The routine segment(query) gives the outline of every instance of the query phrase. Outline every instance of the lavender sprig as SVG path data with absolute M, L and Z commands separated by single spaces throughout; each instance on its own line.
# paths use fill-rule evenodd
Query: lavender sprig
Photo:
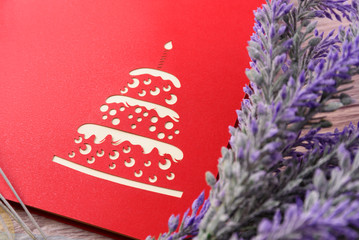
M 280 232 L 272 239 L 284 239 L 295 236 L 307 236 L 306 232 L 313 224 L 313 235 L 317 229 L 322 230 L 326 220 L 342 220 L 344 225 L 335 232 L 335 222 L 325 225 L 330 228 L 325 236 L 347 236 L 357 236 L 357 229 L 350 225 L 357 215 L 357 190 L 359 190 L 358 171 L 347 166 L 355 166 L 353 158 L 359 146 L 358 139 L 358 130 L 351 125 L 342 132 L 337 131 L 332 134 L 318 134 L 318 127 L 326 127 L 331 124 L 322 117 L 316 117 L 317 113 L 334 111 L 352 102 L 351 97 L 344 93 L 343 85 L 351 83 L 351 77 L 359 72 L 359 24 L 356 0 L 351 4 L 345 0 L 298 0 L 298 5 L 293 5 L 287 0 L 271 0 L 255 12 L 255 20 L 254 33 L 249 44 L 248 51 L 252 60 L 251 69 L 246 72 L 252 84 L 243 88 L 249 98 L 242 101 L 241 111 L 237 111 L 239 126 L 230 128 L 230 149 L 222 148 L 222 156 L 218 163 L 219 181 L 210 173 L 205 174 L 211 189 L 210 195 L 197 218 L 192 214 L 193 221 L 186 225 L 188 210 L 184 215 L 181 226 L 176 230 L 179 224 L 179 216 L 171 216 L 169 223 L 169 232 L 161 235 L 159 239 L 186 239 L 194 237 L 198 239 L 269 239 L 278 229 L 285 232 Z M 343 17 L 354 21 L 349 28 L 340 28 L 338 36 L 332 32 L 325 36 L 316 29 L 316 18 L 326 17 L 331 19 L 333 15 L 338 21 Z M 339 213 L 335 218 L 327 218 L 320 222 L 313 222 L 317 216 L 317 209 L 322 210 L 329 214 L 333 212 Z M 344 200 L 352 207 L 353 215 L 348 215 L 338 210 Z M 291 232 L 285 230 L 290 224 L 294 224 L 294 220 L 302 220 Z M 282 222 L 279 217 L 280 212 L 289 212 Z M 309 132 L 301 137 L 303 128 L 308 128 Z M 290 217 L 293 212 L 299 214 L 298 218 Z M 301 202 L 306 206 L 316 206 L 316 208 L 303 208 Z M 316 194 L 320 197 L 313 200 L 311 196 Z M 325 184 L 326 188 L 318 189 Z
M 350 14 L 353 10 L 351 4 L 346 0 L 303 0 L 305 1 L 300 1 L 302 5 L 307 5 L 306 8 L 313 10 L 314 10 L 315 15 L 318 17 L 325 17 L 331 19 L 333 15 L 338 21 L 341 21 L 341 16 L 337 13 L 341 13 L 343 18 L 344 17 L 351 21 Z
M 252 239 L 255 240 L 266 240 L 287 239 L 300 240 L 304 239 L 309 240 L 321 239 L 325 240 L 346 239 L 358 239 L 359 233 L 353 229 L 350 225 L 356 226 L 357 228 L 359 217 L 359 201 L 357 200 L 351 202 L 348 200 L 344 200 L 336 205 L 331 199 L 323 202 L 319 201 L 318 193 L 314 191 L 309 193 L 303 206 L 302 202 L 288 206 L 282 222 L 280 211 L 277 211 L 272 221 L 266 219 L 262 221 L 258 228 L 258 235 Z
M 274 196 L 285 203 L 289 203 L 299 197 L 304 198 L 305 192 L 313 189 L 313 186 L 317 187 L 317 190 L 322 192 L 328 198 L 338 197 L 343 191 L 347 191 L 344 185 L 348 179 L 354 184 L 359 176 L 355 175 L 359 173 L 356 164 L 352 165 L 355 171 L 347 171 L 348 161 L 354 161 L 352 155 L 356 153 L 359 146 L 359 130 L 351 124 L 349 128 L 345 128 L 342 132 L 337 131 L 334 133 L 318 134 L 317 130 L 311 131 L 306 135 L 298 140 L 296 146 L 304 147 L 307 151 L 295 151 L 291 152 L 286 159 L 286 169 L 277 175 L 279 182 L 280 191 Z M 325 176 L 336 175 L 333 179 L 338 182 L 331 182 L 325 185 L 323 179 L 317 180 L 322 172 Z M 340 181 L 337 176 L 342 176 Z M 337 169 L 342 171 L 338 174 Z M 346 175 L 351 174 L 350 177 Z
M 311 127 L 324 126 L 328 123 L 324 121 L 315 122 L 314 116 L 320 112 L 333 111 L 344 105 L 341 101 L 334 101 L 340 93 L 339 86 L 350 83 L 353 70 L 357 69 L 359 61 L 357 37 L 353 38 L 354 42 L 345 42 L 339 51 L 336 45 L 340 37 L 334 37 L 330 44 L 322 44 L 320 51 L 326 53 L 311 61 L 303 61 L 308 56 L 312 56 L 315 48 L 324 39 L 318 38 L 309 21 L 314 17 L 308 13 L 307 18 L 297 13 L 309 12 L 316 5 L 310 4 L 299 5 L 298 9 L 290 5 L 288 1 L 278 0 L 269 3 L 256 13 L 257 22 L 254 35 L 250 44 L 249 53 L 253 60 L 252 69 L 247 73 L 252 82 L 252 91 L 247 91 L 250 99 L 243 102 L 241 111 L 238 111 L 239 121 L 239 128 L 231 128 L 231 149 L 224 150 L 218 166 L 220 176 L 217 184 L 212 184 L 211 201 L 211 206 L 201 224 L 198 239 L 228 239 L 235 233 L 240 237 L 249 238 L 255 234 L 257 224 L 259 220 L 267 215 L 273 214 L 273 210 L 285 204 L 286 199 L 281 198 L 283 189 L 291 188 L 300 183 L 289 170 L 297 167 L 299 163 L 286 161 L 288 146 L 294 144 L 303 128 L 307 126 Z M 280 31 L 282 22 L 276 19 L 286 19 L 288 31 Z M 286 167 L 285 178 L 281 174 L 273 175 L 275 171 L 282 167 Z M 281 75 L 284 63 L 288 66 L 285 74 Z M 345 13 L 345 9 L 340 6 L 337 10 Z M 276 9 L 287 9 L 284 14 Z M 319 2 L 317 8 L 324 7 Z M 278 18 L 274 14 L 280 14 Z
M 316 171 L 312 178 L 312 186 L 306 189 L 313 189 L 306 193 L 304 205 L 301 200 L 297 197 L 297 204 L 291 204 L 285 207 L 285 215 L 283 221 L 281 219 L 280 210 L 278 209 L 275 214 L 272 221 L 264 218 L 259 225 L 258 230 L 258 235 L 253 238 L 253 240 L 296 239 L 359 239 L 359 202 L 358 198 L 359 182 L 359 154 L 357 150 L 359 142 L 358 131 L 356 131 L 354 140 L 356 147 L 354 151 L 347 149 L 344 143 L 340 144 L 336 155 L 331 156 L 336 159 L 338 163 L 336 167 L 331 167 L 326 175 L 319 167 Z M 350 153 L 357 152 L 354 156 Z
M 168 224 L 169 232 L 161 234 L 157 239 L 162 240 L 168 239 L 166 240 L 185 239 L 191 239 L 198 234 L 198 227 L 209 207 L 209 199 L 205 200 L 205 195 L 204 190 L 195 201 L 194 199 L 191 209 L 191 215 L 189 215 L 190 209 L 189 207 L 183 215 L 181 223 L 180 222 L 180 217 L 178 214 L 177 216 L 173 215 L 169 218 Z M 156 239 L 148 235 L 147 240 L 151 240 Z

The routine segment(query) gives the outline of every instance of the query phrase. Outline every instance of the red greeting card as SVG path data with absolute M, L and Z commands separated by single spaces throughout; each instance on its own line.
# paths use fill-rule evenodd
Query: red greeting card
M 0 78 L 2 82 L 0 108 L 0 163 L 25 203 L 31 206 L 135 238 L 144 238 L 149 234 L 156 235 L 167 230 L 167 220 L 171 213 L 183 213 L 203 189 L 207 188 L 204 175 L 207 170 L 215 173 L 221 146 L 225 146 L 229 137 L 227 127 L 235 122 L 235 110 L 239 108 L 243 93 L 242 88 L 247 82 L 244 71 L 249 61 L 245 48 L 252 31 L 253 20 L 252 12 L 262 1 L 136 1 L 52 1 L 25 0 L 21 1 L 3 1 L 0 5 Z M 15 200 L 11 193 L 3 190 L 8 199 Z

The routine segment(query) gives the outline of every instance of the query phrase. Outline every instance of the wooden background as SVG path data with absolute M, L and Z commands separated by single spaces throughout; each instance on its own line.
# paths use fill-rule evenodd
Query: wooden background
M 54 220 L 47 216 L 47 217 L 34 213 L 34 217 L 45 233 L 50 239 L 95 240 L 102 240 L 113 239 L 86 230 L 63 223 L 58 220 Z M 359 77 L 354 77 L 353 89 L 347 92 L 352 96 L 355 101 L 352 105 L 346 106 L 339 110 L 334 113 L 327 114 L 327 118 L 335 124 L 330 128 L 324 131 L 332 131 L 336 128 L 342 129 L 346 125 L 352 122 L 356 124 L 359 118 L 359 91 L 358 89 Z M 318 28 L 321 31 L 329 32 L 331 30 L 338 27 L 340 25 L 347 25 L 348 23 L 344 21 L 341 24 L 340 22 L 327 20 L 326 19 L 320 21 Z M 15 226 L 16 239 L 31 239 L 25 235 L 20 227 L 14 224 Z M 17 208 L 20 214 L 26 221 L 32 229 L 35 229 L 29 221 L 25 214 L 21 209 Z M 38 234 L 37 230 L 33 230 L 35 234 Z M 218 146 L 218 151 L 220 151 L 221 146 Z M 215 158 L 213 161 L 217 161 Z M 164 228 L 163 231 L 167 231 Z M 237 105 L 240 106 L 240 103 Z

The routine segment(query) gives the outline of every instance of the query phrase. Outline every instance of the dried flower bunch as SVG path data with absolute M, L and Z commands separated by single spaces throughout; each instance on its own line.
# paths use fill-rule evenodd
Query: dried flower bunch
M 254 33 L 249 43 L 248 51 L 252 60 L 250 69 L 246 72 L 251 84 L 243 89 L 249 98 L 243 100 L 241 110 L 237 112 L 239 127 L 230 127 L 230 149 L 222 147 L 222 156 L 218 162 L 219 180 L 217 181 L 213 174 L 207 173 L 206 178 L 211 190 L 209 198 L 205 201 L 203 192 L 193 203 L 191 213 L 189 209 L 182 217 L 173 215 L 169 219 L 169 232 L 160 235 L 158 239 L 252 239 L 256 240 L 279 239 L 359 239 L 359 128 L 351 124 L 341 132 L 337 130 L 333 133 L 320 133 L 318 129 L 327 127 L 331 124 L 322 117 L 318 117 L 318 113 L 335 111 L 339 108 L 352 102 L 351 98 L 345 93 L 353 75 L 359 74 L 359 21 L 357 0 L 300 0 L 294 5 L 288 0 L 270 0 L 255 12 L 255 20 Z M 343 16 L 352 22 L 348 28 L 340 27 L 336 35 L 334 31 L 325 36 L 316 29 L 316 18 L 333 18 L 340 20 Z

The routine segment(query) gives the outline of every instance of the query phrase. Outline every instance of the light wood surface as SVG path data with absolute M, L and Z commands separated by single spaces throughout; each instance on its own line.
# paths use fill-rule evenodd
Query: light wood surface
M 55 239 L 98 240 L 102 240 L 113 239 L 111 238 L 105 237 L 82 229 L 36 214 L 34 214 L 35 219 L 41 227 L 44 232 L 49 236 L 49 239 Z M 354 77 L 353 89 L 347 92 L 352 96 L 355 101 L 352 105 L 346 106 L 339 110 L 334 113 L 326 114 L 329 120 L 333 121 L 333 127 L 328 129 L 322 131 L 331 131 L 335 128 L 342 129 L 346 125 L 347 125 L 352 121 L 355 125 L 358 121 L 359 117 L 359 90 L 358 86 L 359 82 L 359 77 Z M 340 24 L 347 25 L 347 21 L 342 23 L 328 20 L 321 20 L 319 26 L 319 30 L 322 31 L 328 32 L 334 28 L 337 28 Z M 24 234 L 22 234 L 22 230 L 19 226 L 15 226 L 16 239 L 30 239 Z M 25 213 L 19 209 L 19 213 L 26 219 Z M 220 151 L 221 146 L 218 146 L 218 151 Z M 35 233 L 39 234 L 38 233 L 35 229 Z M 215 158 L 213 161 L 217 161 Z M 167 231 L 164 228 L 163 231 Z M 34 229 L 32 225 L 30 225 Z

